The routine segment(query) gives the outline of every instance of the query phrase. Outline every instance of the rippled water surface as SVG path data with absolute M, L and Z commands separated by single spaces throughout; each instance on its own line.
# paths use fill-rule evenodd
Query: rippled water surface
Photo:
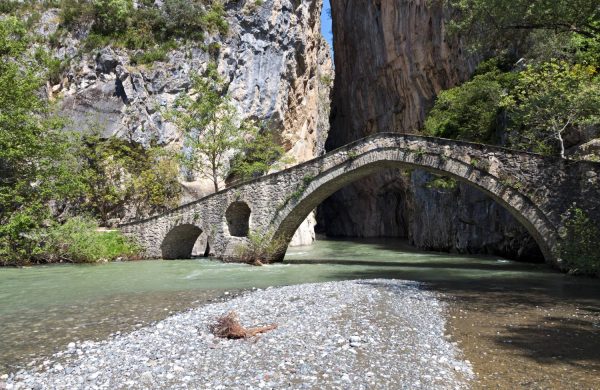
M 64 348 L 71 341 L 103 338 L 116 331 L 125 332 L 163 318 L 172 313 L 245 289 L 310 282 L 382 277 L 423 281 L 433 288 L 455 295 L 520 291 L 560 300 L 573 298 L 582 299 L 593 307 L 600 307 L 600 287 L 597 281 L 575 278 L 552 271 L 544 265 L 517 263 L 493 257 L 451 255 L 416 251 L 402 243 L 383 240 L 365 241 L 320 241 L 310 247 L 290 248 L 285 263 L 261 267 L 222 263 L 208 259 L 165 261 L 147 261 L 93 265 L 61 265 L 0 269 L 0 374 Z

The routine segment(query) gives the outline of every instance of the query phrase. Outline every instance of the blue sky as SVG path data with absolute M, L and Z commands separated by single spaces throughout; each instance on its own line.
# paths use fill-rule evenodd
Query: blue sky
M 322 34 L 329 43 L 333 50 L 333 45 L 332 38 L 333 40 L 332 27 L 332 22 L 330 16 L 330 11 L 331 7 L 330 4 L 330 0 L 323 0 L 323 9 L 321 17 L 322 26 L 321 27 Z

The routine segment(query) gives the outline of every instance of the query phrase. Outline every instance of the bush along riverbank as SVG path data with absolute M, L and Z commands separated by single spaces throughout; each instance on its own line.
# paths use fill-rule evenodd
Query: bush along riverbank
M 13 247 L 11 251 L 0 252 L 0 264 L 17 266 L 48 263 L 91 263 L 111 261 L 118 259 L 130 260 L 139 259 L 140 249 L 137 244 L 117 230 L 101 230 L 98 225 L 93 219 L 82 217 L 75 217 L 62 224 L 54 223 L 47 227 L 34 229 L 25 236 L 16 236 L 20 246 Z M 26 247 L 21 244 L 27 242 Z
M 11 389 L 46 388 L 60 389 L 83 388 L 114 389 L 168 388 L 173 389 L 196 388 L 227 389 L 250 388 L 304 388 L 359 389 L 380 387 L 422 389 L 466 389 L 474 376 L 470 363 L 462 359 L 459 349 L 445 337 L 445 306 L 435 292 L 424 290 L 419 283 L 396 280 L 360 280 L 297 285 L 255 291 L 225 302 L 209 304 L 168 318 L 153 325 L 103 341 L 70 343 L 66 350 L 43 362 L 7 376 L 5 387 Z M 222 338 L 215 334 L 215 326 L 220 317 L 233 311 L 237 313 L 242 326 L 247 327 L 242 338 Z

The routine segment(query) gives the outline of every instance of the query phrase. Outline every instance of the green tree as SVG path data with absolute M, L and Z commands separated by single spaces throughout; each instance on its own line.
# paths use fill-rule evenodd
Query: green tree
M 502 112 L 503 97 L 507 94 L 507 90 L 513 82 L 514 76 L 509 73 L 504 73 L 494 67 L 493 70 L 476 76 L 471 80 L 457 87 L 442 91 L 439 95 L 425 122 L 425 132 L 430 135 L 447 138 L 457 139 L 487 143 L 496 143 L 498 139 L 499 119 Z
M 291 158 L 284 158 L 285 149 L 278 143 L 276 134 L 272 130 L 264 129 L 261 131 L 253 129 L 250 133 L 255 135 L 234 158 L 231 163 L 231 167 L 229 174 L 234 176 L 238 179 L 245 180 L 261 176 L 265 174 L 271 169 L 278 169 L 281 164 L 285 164 L 294 162 Z
M 554 61 L 539 65 L 531 66 L 519 73 L 518 83 L 512 93 L 511 98 L 506 100 L 512 124 L 509 133 L 510 142 L 514 146 L 545 154 L 558 154 L 561 158 L 565 158 L 565 148 L 564 135 L 567 130 L 600 123 L 600 79 L 594 66 L 571 65 L 565 62 L 558 62 Z
M 63 123 L 53 112 L 47 102 L 38 96 L 43 83 L 43 70 L 26 56 L 26 49 L 31 41 L 26 28 L 17 18 L 8 17 L 0 20 L 0 258 L 3 263 L 32 256 L 37 249 L 36 242 L 30 239 L 30 233 L 45 223 L 52 214 L 48 204 L 52 200 L 58 200 L 57 207 L 82 193 L 84 186 L 78 174 L 80 168 L 68 135 L 62 131 Z
M 180 158 L 182 165 L 190 171 L 199 173 L 213 182 L 215 192 L 219 191 L 219 180 L 232 174 L 244 179 L 266 173 L 271 166 L 279 161 L 283 153 L 283 148 L 279 146 L 273 133 L 267 130 L 261 132 L 259 127 L 254 120 L 240 118 L 226 91 L 226 85 L 218 73 L 214 63 L 210 63 L 204 75 L 196 75 L 192 77 L 193 82 L 190 93 L 184 93 L 176 100 L 176 108 L 165 113 L 168 120 L 173 120 L 184 133 L 186 148 Z M 237 152 L 236 156 L 230 162 L 230 156 Z
M 215 63 L 210 63 L 204 75 L 196 75 L 192 77 L 192 83 L 191 94 L 183 94 L 176 100 L 176 108 L 166 113 L 167 118 L 173 120 L 184 133 L 186 150 L 181 155 L 182 165 L 191 171 L 199 173 L 213 182 L 215 192 L 219 191 L 219 180 L 227 174 L 229 167 L 228 155 L 244 146 L 245 136 L 253 136 L 256 128 L 252 122 L 240 120 L 235 108 L 231 103 L 230 98 L 225 92 L 226 87 L 223 80 L 219 75 Z
M 141 145 L 129 142 L 113 137 L 106 139 L 102 139 L 96 135 L 87 135 L 84 139 L 84 146 L 80 153 L 85 164 L 85 174 L 86 192 L 81 208 L 92 213 L 105 225 L 112 219 L 125 217 L 127 213 L 133 211 L 136 217 L 145 217 L 152 213 L 160 212 L 177 205 L 181 192 L 181 188 L 177 179 L 178 175 L 178 167 L 173 156 L 161 148 L 154 146 L 146 148 Z
M 600 10 L 597 0 L 444 0 L 451 8 L 457 12 L 452 24 L 453 28 L 458 31 L 481 51 L 491 47 L 503 49 L 507 46 L 517 47 L 528 44 L 526 39 L 530 32 L 543 30 L 549 33 L 574 33 L 588 38 L 597 39 L 600 34 Z
M 592 223 L 584 211 L 574 206 L 569 211 L 563 228 L 561 234 L 561 239 L 559 245 L 561 257 L 568 271 L 577 274 L 586 274 L 600 276 L 600 251 L 598 251 L 598 237 L 600 237 L 600 229 Z
M 179 167 L 173 154 L 160 147 L 153 147 L 149 149 L 143 149 L 142 158 L 142 165 L 138 163 L 138 167 L 134 170 L 130 170 L 133 192 L 130 202 L 135 212 L 137 217 L 144 217 L 154 213 L 163 212 L 171 208 L 178 206 L 181 195 L 181 186 L 178 180 Z

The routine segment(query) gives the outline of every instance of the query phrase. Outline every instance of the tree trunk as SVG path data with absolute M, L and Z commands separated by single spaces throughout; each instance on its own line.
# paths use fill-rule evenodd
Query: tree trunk
M 565 152 L 564 141 L 562 136 L 562 132 L 568 127 L 571 121 L 570 118 L 565 125 L 557 132 L 557 137 L 560 144 L 561 151 L 560 152 L 560 157 L 563 159 L 565 159 Z
M 219 191 L 218 182 L 218 176 L 215 168 L 213 168 L 212 173 L 212 175 L 214 187 L 215 192 L 217 192 Z
M 565 159 L 565 152 L 564 141 L 560 132 L 559 134 L 559 139 L 561 151 L 560 152 L 560 157 L 563 159 Z

